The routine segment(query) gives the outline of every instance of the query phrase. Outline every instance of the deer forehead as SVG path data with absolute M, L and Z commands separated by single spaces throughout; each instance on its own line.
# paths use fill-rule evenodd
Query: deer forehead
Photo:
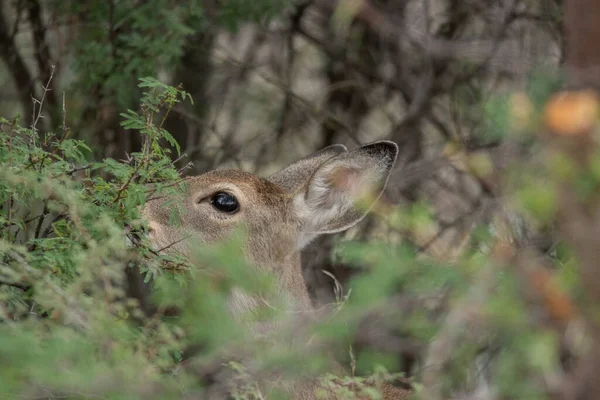
M 202 217 L 195 208 L 195 204 L 214 195 L 219 192 L 228 192 L 234 195 L 240 204 L 241 211 L 234 219 L 249 222 L 266 219 L 273 223 L 289 221 L 289 212 L 290 198 L 283 190 L 276 185 L 251 173 L 235 170 L 215 170 L 201 175 L 185 179 L 183 186 L 183 191 L 174 197 L 157 195 L 155 200 L 149 201 L 146 206 L 145 215 L 149 220 L 160 224 L 167 225 L 174 207 L 178 207 L 186 213 L 182 217 L 190 222 L 201 222 Z
M 286 197 L 283 191 L 276 185 L 251 173 L 237 170 L 216 170 L 194 177 L 188 179 L 188 193 L 192 196 L 200 194 L 211 194 L 221 190 L 225 190 L 230 189 L 237 192 L 236 194 L 242 197 L 242 201 L 246 201 L 258 206 L 262 204 L 271 205 L 280 205 Z

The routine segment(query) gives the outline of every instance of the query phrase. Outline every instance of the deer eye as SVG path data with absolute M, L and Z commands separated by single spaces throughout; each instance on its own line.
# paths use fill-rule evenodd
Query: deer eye
M 218 192 L 210 198 L 210 202 L 217 210 L 228 213 L 236 213 L 239 209 L 239 204 L 235 196 L 229 193 L 225 192 Z

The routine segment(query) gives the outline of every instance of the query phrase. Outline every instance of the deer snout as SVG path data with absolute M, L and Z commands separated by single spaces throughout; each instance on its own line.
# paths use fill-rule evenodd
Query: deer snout
M 157 231 L 157 226 L 158 224 L 154 222 L 151 222 L 148 224 L 148 228 L 147 233 L 151 235 L 152 234 Z
M 155 244 L 160 236 L 163 229 L 160 225 L 160 224 L 154 221 L 150 221 L 148 224 L 148 228 L 146 234 L 146 235 L 153 244 Z
M 162 251 L 168 249 L 174 250 L 181 249 L 181 245 L 177 245 L 180 241 L 180 235 L 167 225 L 152 220 L 148 222 L 146 234 L 147 239 L 148 239 L 153 250 L 158 251 Z

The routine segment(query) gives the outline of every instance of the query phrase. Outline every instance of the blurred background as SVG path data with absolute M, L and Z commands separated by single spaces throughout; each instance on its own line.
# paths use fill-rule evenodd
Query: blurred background
M 233 167 L 267 176 L 295 160 L 331 144 L 340 143 L 350 148 L 375 140 L 390 139 L 399 145 L 402 151 L 381 203 L 400 206 L 416 222 L 392 227 L 371 215 L 350 231 L 321 238 L 303 253 L 304 272 L 316 305 L 333 300 L 335 283 L 323 270 L 333 274 L 343 286 L 362 269 L 348 266 L 335 255 L 335 243 L 352 238 L 379 238 L 408 244 L 424 257 L 451 262 L 473 246 L 471 239 L 482 226 L 518 248 L 531 248 L 544 260 L 560 257 L 561 236 L 552 224 L 534 223 L 520 212 L 519 205 L 534 203 L 538 210 L 548 206 L 535 190 L 514 201 L 508 179 L 539 168 L 537 136 L 518 133 L 531 129 L 530 116 L 558 89 L 600 88 L 600 3 L 596 0 L 190 0 L 3 0 L 0 5 L 0 114 L 29 127 L 43 102 L 42 128 L 50 131 L 66 125 L 72 138 L 84 139 L 93 149 L 93 157 L 124 159 L 142 146 L 138 135 L 122 127 L 120 113 L 137 108 L 140 101 L 139 77 L 152 76 L 192 93 L 193 101 L 176 105 L 163 126 L 176 138 L 185 156 L 174 156 L 184 176 L 218 168 Z M 591 390 L 598 360 L 574 364 L 567 344 L 558 346 L 562 369 L 540 379 L 545 392 L 567 399 L 599 399 L 600 392 Z M 399 356 L 404 373 L 413 375 L 426 356 L 426 340 L 397 327 L 382 327 L 375 338 L 372 327 L 358 340 Z M 423 298 L 398 295 L 396 306 L 407 314 L 423 308 L 439 319 L 450 309 L 447 294 L 442 287 Z M 481 386 L 473 385 L 463 398 L 486 398 Z M 571 373 L 569 390 L 556 389 L 556 380 Z M 533 308 L 535 322 L 545 326 L 544 308 Z M 461 329 L 473 328 L 467 320 L 461 320 Z M 497 347 L 485 347 L 488 355 Z M 501 398 L 540 398 L 523 396 Z

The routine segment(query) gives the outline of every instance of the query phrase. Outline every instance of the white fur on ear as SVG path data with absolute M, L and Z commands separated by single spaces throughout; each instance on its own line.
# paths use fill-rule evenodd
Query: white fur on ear
M 396 160 L 398 152 L 398 147 L 395 143 L 388 141 L 378 141 L 338 155 L 324 163 L 316 170 L 307 184 L 304 191 L 296 195 L 293 203 L 297 216 L 301 222 L 300 233 L 300 249 L 320 234 L 339 232 L 349 228 L 359 222 L 369 211 L 384 189 L 391 170 Z

